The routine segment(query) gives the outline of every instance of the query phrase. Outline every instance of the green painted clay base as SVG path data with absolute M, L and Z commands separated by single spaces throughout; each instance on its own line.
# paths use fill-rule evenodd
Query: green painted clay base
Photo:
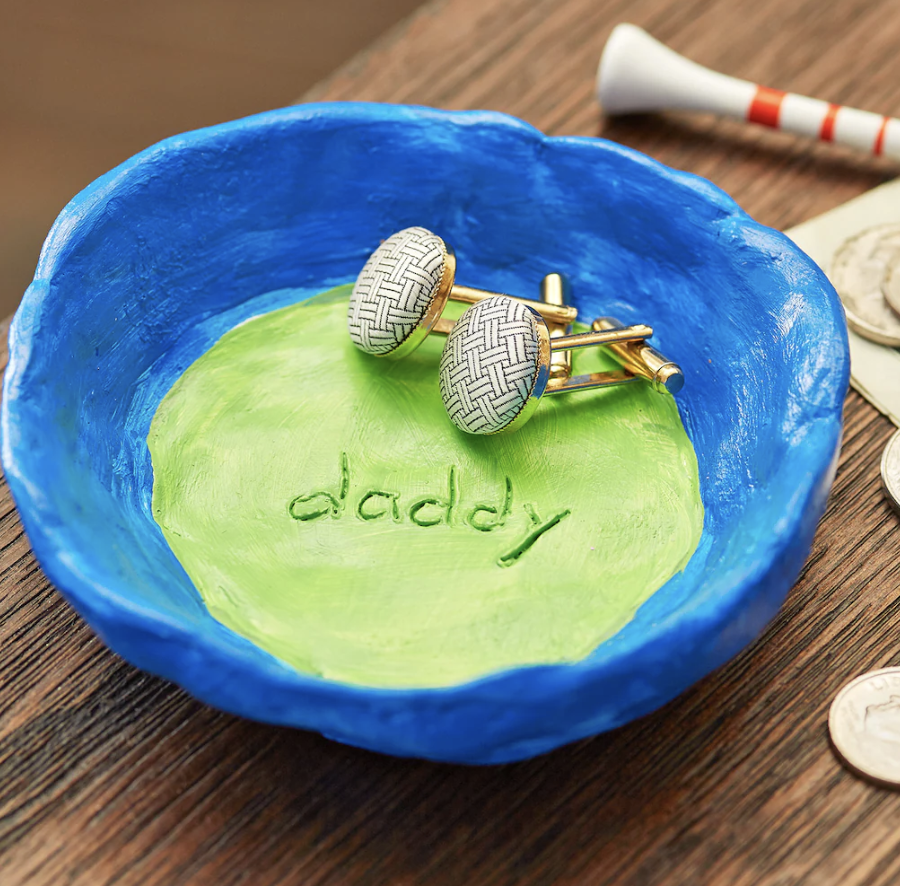
M 672 399 L 643 384 L 543 398 L 534 418 L 518 433 L 503 437 L 471 437 L 458 432 L 447 420 L 439 397 L 437 368 L 443 339 L 433 334 L 415 354 L 397 363 L 369 357 L 353 348 L 346 331 L 347 286 L 318 297 L 259 317 L 232 330 L 185 372 L 158 407 L 148 439 L 154 470 L 153 513 L 169 544 L 217 620 L 302 671 L 345 682 L 384 687 L 443 686 L 514 666 L 580 659 L 627 623 L 639 605 L 687 562 L 700 537 L 703 520 L 696 459 Z M 614 366 L 598 348 L 576 354 L 577 373 Z

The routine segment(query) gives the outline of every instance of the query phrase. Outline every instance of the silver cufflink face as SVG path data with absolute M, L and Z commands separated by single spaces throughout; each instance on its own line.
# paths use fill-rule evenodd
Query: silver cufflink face
M 359 275 L 352 291 L 348 311 L 348 329 L 352 342 L 362 350 L 375 356 L 402 357 L 414 350 L 428 334 L 439 318 L 452 286 L 456 262 L 442 238 L 422 227 L 411 227 L 393 234 L 372 253 Z
M 473 434 L 492 434 L 514 430 L 528 419 L 547 385 L 550 365 L 550 341 L 548 327 L 536 312 L 520 302 L 499 296 L 483 301 L 466 310 L 449 335 L 440 364 L 440 391 L 448 416 L 460 429 Z

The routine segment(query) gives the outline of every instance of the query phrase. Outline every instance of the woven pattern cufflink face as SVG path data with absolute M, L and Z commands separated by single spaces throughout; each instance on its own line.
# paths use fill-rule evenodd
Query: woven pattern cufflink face
M 398 359 L 406 356 L 418 347 L 431 332 L 448 335 L 454 322 L 441 316 L 448 300 L 472 304 L 497 295 L 491 292 L 455 284 L 456 260 L 452 249 L 442 238 L 422 227 L 411 227 L 396 233 L 383 242 L 369 258 L 359 275 L 351 295 L 347 318 L 350 337 L 356 346 L 373 356 Z M 575 308 L 559 303 L 544 303 L 528 302 L 556 328 L 572 323 L 577 315 Z
M 549 341 L 546 325 L 532 309 L 509 298 L 495 297 L 483 301 L 467 310 L 450 333 L 440 364 L 440 385 L 442 398 L 450 418 L 461 429 L 474 434 L 490 434 L 509 429 L 530 403 L 536 403 L 542 393 L 548 379 Z
M 394 352 L 407 341 L 427 314 L 440 287 L 447 259 L 447 252 L 442 238 L 421 227 L 412 227 L 396 233 L 387 239 L 373 252 L 360 273 L 352 291 L 348 312 L 348 326 L 351 339 L 362 350 L 375 355 L 384 355 Z

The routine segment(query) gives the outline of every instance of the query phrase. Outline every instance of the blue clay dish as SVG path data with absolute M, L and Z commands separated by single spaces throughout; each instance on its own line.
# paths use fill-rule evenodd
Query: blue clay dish
M 821 271 L 784 236 L 756 223 L 713 185 L 612 143 L 586 138 L 549 138 L 516 119 L 488 112 L 457 113 L 367 104 L 321 104 L 276 111 L 169 139 L 143 152 L 95 182 L 68 205 L 49 234 L 36 274 L 13 323 L 2 407 L 3 465 L 35 554 L 50 579 L 111 648 L 137 666 L 174 681 L 210 705 L 263 721 L 312 729 L 349 744 L 400 755 L 470 763 L 497 763 L 526 758 L 627 722 L 657 708 L 747 646 L 773 617 L 804 563 L 834 475 L 848 375 L 847 339 L 839 299 Z M 582 319 L 609 313 L 626 322 L 651 322 L 667 355 L 682 365 L 687 381 L 677 403 L 698 458 L 706 527 L 689 565 L 648 600 L 626 627 L 578 663 L 513 669 L 449 688 L 384 691 L 302 675 L 212 619 L 150 514 L 152 474 L 146 440 L 151 417 L 176 378 L 230 327 L 278 304 L 277 293 L 291 287 L 315 292 L 352 280 L 379 239 L 414 224 L 442 232 L 479 286 L 502 291 L 533 291 L 547 268 L 569 274 Z

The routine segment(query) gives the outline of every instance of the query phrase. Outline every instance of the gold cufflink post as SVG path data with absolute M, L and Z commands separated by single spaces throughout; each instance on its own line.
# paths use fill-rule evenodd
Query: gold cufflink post
M 541 301 L 545 304 L 559 306 L 566 306 L 569 302 L 569 286 L 567 278 L 557 273 L 549 273 L 543 279 L 541 285 Z M 557 350 L 551 351 L 550 362 L 550 379 L 568 378 L 571 374 L 572 368 L 571 352 L 567 350 Z M 563 323 L 553 322 L 545 317 L 550 333 L 551 340 L 571 334 L 572 327 L 570 323 Z
M 609 350 L 626 371 L 647 379 L 658 392 L 665 391 L 673 395 L 679 392 L 684 384 L 684 375 L 679 365 L 667 358 L 644 341 L 609 343 Z M 619 330 L 625 328 L 618 320 L 610 317 L 600 317 L 593 322 L 592 329 L 598 332 Z
M 543 394 L 561 393 L 628 383 L 637 379 L 629 371 L 605 372 L 549 379 L 551 356 L 555 352 L 640 341 L 652 335 L 652 328 L 643 324 L 551 338 L 548 326 L 536 312 L 521 302 L 501 296 L 486 300 L 466 310 L 455 326 L 445 346 L 440 365 L 440 386 L 442 398 L 449 417 L 460 429 L 472 434 L 490 434 L 514 431 L 529 419 Z

